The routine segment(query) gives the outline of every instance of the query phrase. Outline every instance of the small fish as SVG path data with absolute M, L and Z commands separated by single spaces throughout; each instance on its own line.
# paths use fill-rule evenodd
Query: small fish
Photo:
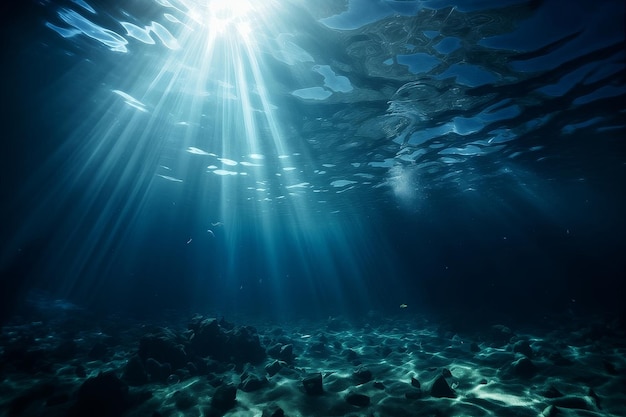
M 214 227 L 218 227 L 223 225 L 222 223 L 218 221 L 219 222 L 212 223 L 210 224 Z
M 186 242 L 186 244 L 190 244 L 192 242 L 192 238 L 188 238 L 190 239 Z
M 214 232 L 210 229 L 208 229 L 207 232 L 208 233 L 213 237 L 215 237 L 215 236 Z
M 409 305 L 402 303 L 404 304 L 400 304 L 400 308 L 402 309 L 406 309 L 408 306 Z

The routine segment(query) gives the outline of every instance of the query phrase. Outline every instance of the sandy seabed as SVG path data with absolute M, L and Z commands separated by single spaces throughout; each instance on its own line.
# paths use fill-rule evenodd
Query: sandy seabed
M 623 329 L 609 317 L 563 317 L 547 319 L 538 327 L 517 328 L 500 324 L 476 325 L 470 330 L 429 320 L 423 315 L 401 314 L 394 317 L 372 314 L 356 321 L 337 317 L 320 320 L 301 320 L 278 324 L 251 318 L 248 322 L 201 319 L 212 325 L 223 343 L 238 326 L 244 326 L 252 349 L 257 348 L 254 364 L 230 358 L 227 351 L 192 359 L 193 337 L 201 337 L 188 328 L 190 318 L 165 325 L 114 318 L 94 319 L 78 310 L 52 313 L 37 321 L 17 320 L 4 326 L 0 335 L 0 416 L 127 416 L 131 417 L 234 416 L 556 416 L 626 416 L 626 340 Z M 185 366 L 172 366 L 166 361 L 169 350 L 189 361 Z M 146 335 L 160 335 L 150 340 L 161 343 L 158 348 L 147 343 Z M 208 350 L 218 341 L 206 339 Z

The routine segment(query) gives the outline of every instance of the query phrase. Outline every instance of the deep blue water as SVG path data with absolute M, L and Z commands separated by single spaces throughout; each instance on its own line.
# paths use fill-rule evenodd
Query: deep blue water
M 149 315 L 168 310 L 275 316 L 363 314 L 369 311 L 396 312 L 402 303 L 412 309 L 450 315 L 538 317 L 553 310 L 619 310 L 624 288 L 626 87 L 623 1 L 375 1 L 265 2 L 239 14 L 216 2 L 146 0 L 115 2 L 77 1 L 19 1 L 2 6 L 2 251 L 1 255 L 3 315 L 12 314 L 34 290 L 91 309 Z

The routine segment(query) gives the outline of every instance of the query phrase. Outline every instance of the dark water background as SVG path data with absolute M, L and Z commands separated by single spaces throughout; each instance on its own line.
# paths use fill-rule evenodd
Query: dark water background
M 620 311 L 624 300 L 626 196 L 624 4 L 620 2 L 548 2 L 509 3 L 497 8 L 484 2 L 465 3 L 456 8 L 441 2 L 404 2 L 374 3 L 382 16 L 365 24 L 348 15 L 357 29 L 335 29 L 320 25 L 314 16 L 330 16 L 328 1 L 316 8 L 290 1 L 288 11 L 298 17 L 291 27 L 300 47 L 350 81 L 359 93 L 333 94 L 327 101 L 303 100 L 290 93 L 312 85 L 309 63 L 306 71 L 262 54 L 262 67 L 291 151 L 302 156 L 294 162 L 304 186 L 301 195 L 289 196 L 282 181 L 271 175 L 264 185 L 272 201 L 265 203 L 247 188 L 255 174 L 230 178 L 206 172 L 207 159 L 184 151 L 190 146 L 229 156 L 224 141 L 202 142 L 207 133 L 200 128 L 192 138 L 171 127 L 176 101 L 153 104 L 145 115 L 111 99 L 111 90 L 131 91 L 135 83 L 147 92 L 138 63 L 169 52 L 161 44 L 128 43 L 129 53 L 115 52 L 84 35 L 65 39 L 45 25 L 48 21 L 61 26 L 57 11 L 65 6 L 92 17 L 73 2 L 13 2 L 2 6 L 2 226 L 2 311 L 5 318 L 18 310 L 32 291 L 41 291 L 92 310 L 151 316 L 168 310 L 283 317 L 397 313 L 403 303 L 410 309 L 470 320 L 510 317 L 533 320 L 553 312 Z M 421 31 L 424 22 L 461 41 L 463 54 L 448 52 L 432 69 L 411 69 L 422 60 L 399 62 L 385 75 L 381 63 L 406 44 L 415 44 L 417 53 L 436 55 Z M 90 2 L 99 13 L 92 21 L 123 35 L 120 10 L 143 22 L 162 18 L 165 6 L 147 1 L 127 5 Z M 462 134 L 435 131 L 455 119 L 476 120 L 488 109 L 505 108 L 513 102 L 518 111 Z M 498 75 L 471 83 L 439 76 L 461 62 Z M 281 168 L 264 125 L 261 143 L 266 166 Z M 496 150 L 484 141 L 500 129 L 513 137 Z M 339 193 L 332 180 L 356 180 L 354 189 Z M 165 160 L 182 182 L 159 178 Z M 216 118 L 199 120 L 219 132 L 228 128 Z M 401 22 L 408 32 L 394 35 L 392 22 Z M 479 42 L 487 37 L 500 46 L 486 49 Z M 327 177 L 316 174 L 324 164 L 329 164 Z M 390 166 L 365 165 L 392 159 Z M 523 24 L 534 19 L 534 31 Z

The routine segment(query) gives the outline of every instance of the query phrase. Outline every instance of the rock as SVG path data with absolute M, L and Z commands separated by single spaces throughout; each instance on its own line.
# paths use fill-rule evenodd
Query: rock
M 76 376 L 82 378 L 86 377 L 86 372 L 85 368 L 81 365 L 77 365 L 75 369 L 75 372 Z
M 421 384 L 420 383 L 416 378 L 412 377 L 411 378 L 411 386 L 412 386 L 419 389 L 421 388 Z
M 556 406 L 552 405 L 547 406 L 542 412 L 541 416 L 544 417 L 553 417 L 558 415 L 559 414 L 560 414 L 559 410 Z
M 553 363 L 554 364 L 560 366 L 568 366 L 573 365 L 574 362 L 571 360 L 562 356 L 562 354 L 558 352 L 548 355 L 548 357 Z
M 618 372 L 616 366 L 612 363 L 607 360 L 603 361 L 604 370 L 610 375 L 614 375 L 612 376 L 618 375 Z
M 382 346 L 379 350 L 380 355 L 384 358 L 388 356 L 392 353 L 392 349 L 388 346 Z
M 370 405 L 370 397 L 366 395 L 362 394 L 354 393 L 348 393 L 346 397 L 346 401 L 350 404 L 360 407 L 366 407 Z
M 563 395 L 560 391 L 553 386 L 551 386 L 546 390 L 542 392 L 541 391 L 541 395 L 546 398 L 555 398 L 562 397 Z
M 168 363 L 160 364 L 157 360 L 152 358 L 148 358 L 145 363 L 145 368 L 147 373 L 152 381 L 165 382 L 171 373 L 171 365 Z
M 161 363 L 168 363 L 176 369 L 183 368 L 189 360 L 182 344 L 177 340 L 175 335 L 168 331 L 164 331 L 158 334 L 152 334 L 144 336 L 140 340 L 138 355 L 144 362 L 151 358 Z
M 176 374 L 171 374 L 167 377 L 166 382 L 169 385 L 173 385 L 178 384 L 181 380 L 180 376 Z
M 326 345 L 327 344 L 323 341 L 317 341 L 319 342 L 312 343 L 309 347 L 309 353 L 313 356 L 317 357 L 326 356 L 328 353 Z
M 223 386 L 218 387 L 211 401 L 212 407 L 221 411 L 226 411 L 234 407 L 236 403 L 236 395 L 237 389 L 233 384 L 221 385 Z
M 528 342 L 528 341 L 524 340 L 520 340 L 515 343 L 513 347 L 513 351 L 516 353 L 520 353 L 527 357 L 527 358 L 532 359 L 533 355 L 533 351 Z
M 417 391 L 413 390 L 405 393 L 405 398 L 410 400 L 421 399 L 423 396 L 421 391 Z
M 456 398 L 456 395 L 452 389 L 451 389 L 446 380 L 442 375 L 441 375 L 436 378 L 432 384 L 430 391 L 431 396 L 438 398 Z
M 146 372 L 143 364 L 138 355 L 133 355 L 128 361 L 124 369 L 122 379 L 131 386 L 139 386 L 148 383 L 148 376 Z
M 197 403 L 196 397 L 186 392 L 180 391 L 175 391 L 172 396 L 174 400 L 176 408 L 181 411 L 184 411 L 189 409 L 196 405 Z
M 353 372 L 353 376 L 357 381 L 358 384 L 363 384 L 368 382 L 373 379 L 372 378 L 372 372 L 367 368 L 363 366 L 360 366 Z
M 66 393 L 62 393 L 53 396 L 49 398 L 46 402 L 46 406 L 54 406 L 67 403 L 70 399 L 69 395 Z
M 472 342 L 470 346 L 470 351 L 475 353 L 480 352 L 481 349 L 480 348 L 478 344 L 474 342 Z
M 592 408 L 588 402 L 584 398 L 575 396 L 565 396 L 553 399 L 552 404 L 559 407 L 571 409 L 591 410 Z
M 599 396 L 597 394 L 592 388 L 589 388 L 588 393 L 589 397 L 593 399 L 595 404 L 598 409 L 602 409 L 601 404 L 601 400 Z
M 272 405 L 262 412 L 262 417 L 283 417 L 285 416 L 284 411 L 283 409 L 275 405 Z
M 452 376 L 451 371 L 449 369 L 445 368 L 441 370 L 443 371 L 442 372 L 441 375 L 446 378 L 451 378 Z
M 247 326 L 236 327 L 224 321 L 219 322 L 215 319 L 204 319 L 204 320 L 192 322 L 189 326 L 193 333 L 189 342 L 189 347 L 192 352 L 199 356 L 203 357 L 210 356 L 218 361 L 239 364 L 243 364 L 248 362 L 254 364 L 259 363 L 265 359 L 266 353 L 260 342 L 257 332 L 253 327 Z
M 230 331 L 227 336 L 227 343 L 226 347 L 232 354 L 233 361 L 240 364 L 247 363 L 257 364 L 263 361 L 266 357 L 266 353 L 260 342 L 259 336 L 254 328 L 250 326 L 242 326 Z
M 277 360 L 275 360 L 270 364 L 266 365 L 265 369 L 268 374 L 268 375 L 273 376 L 279 372 L 282 367 L 281 363 Z
M 377 381 L 373 383 L 373 387 L 380 390 L 384 390 L 385 388 L 384 384 L 381 382 Z
M 76 398 L 76 402 L 71 408 L 68 414 L 71 417 L 82 417 L 86 416 L 97 417 L 112 417 L 122 415 L 129 406 L 129 397 L 128 386 L 115 376 L 114 372 L 101 373 L 96 377 L 89 378 L 82 384 L 77 393 Z
M 357 360 L 358 355 L 355 351 L 351 349 L 347 349 L 344 354 L 345 354 L 346 359 L 349 361 L 354 361 L 356 358 Z
M 245 392 L 251 392 L 256 391 L 262 388 L 268 384 L 268 380 L 264 377 L 258 377 L 254 375 L 249 374 L 242 380 L 239 386 L 240 389 Z
M 277 359 L 279 358 L 280 352 L 281 349 L 283 345 L 280 343 L 275 343 L 274 345 L 270 346 L 267 350 L 267 354 L 271 357 Z
M 323 394 L 322 373 L 317 373 L 308 376 L 303 379 L 303 384 L 305 392 L 309 395 L 319 395 Z
M 186 365 L 186 369 L 189 373 L 191 376 L 195 376 L 199 374 L 199 371 L 197 365 L 192 362 L 188 362 Z
M 87 355 L 89 359 L 94 360 L 101 360 L 105 358 L 108 352 L 108 348 L 105 344 L 101 342 L 98 342 L 94 344 L 94 345 L 91 349 Z
M 289 344 L 282 346 L 280 350 L 278 359 L 282 360 L 288 363 L 292 363 L 295 358 L 295 356 L 293 353 L 293 346 L 292 344 Z
M 512 331 L 507 327 L 503 325 L 493 325 L 490 329 L 484 336 L 488 341 L 494 345 L 499 346 L 503 346 L 507 344 L 510 340 L 513 335 Z
M 16 416 L 36 414 L 34 410 L 30 410 L 29 406 L 33 405 L 47 397 L 53 396 L 57 386 L 51 383 L 43 383 L 32 387 L 25 392 L 10 401 L 8 405 L 9 405 L 6 415 L 11 417 Z
M 513 362 L 511 366 L 512 368 L 512 373 L 517 376 L 523 378 L 531 378 L 536 374 L 537 370 L 535 366 L 531 360 L 527 357 L 523 357 Z

